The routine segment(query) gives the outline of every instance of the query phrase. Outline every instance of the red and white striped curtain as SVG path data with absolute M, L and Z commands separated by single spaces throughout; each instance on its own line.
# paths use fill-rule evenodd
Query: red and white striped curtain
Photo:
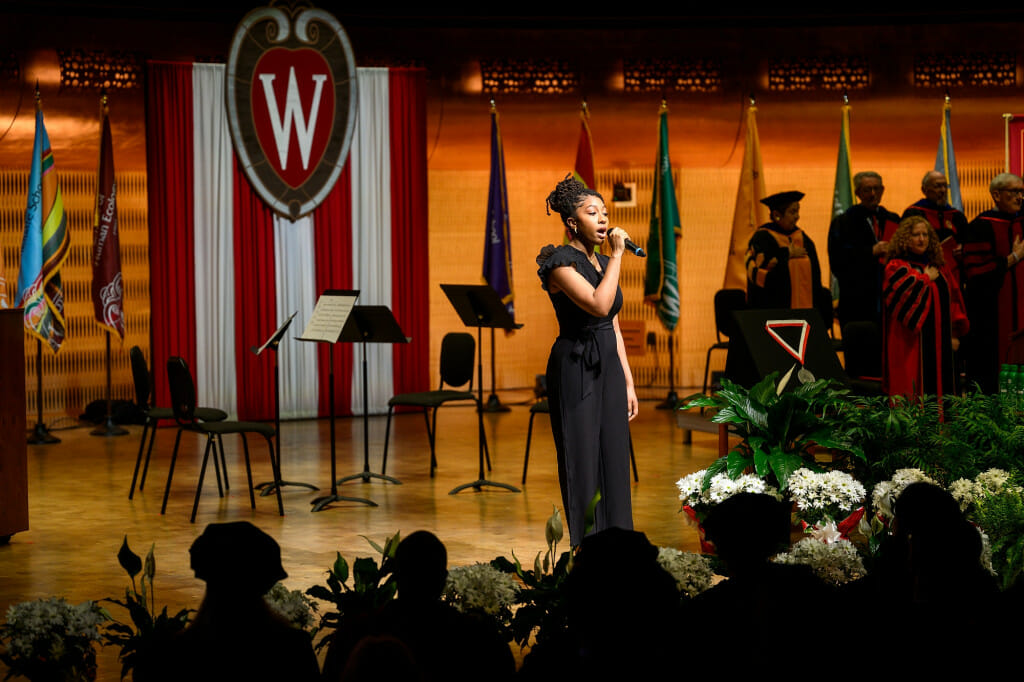
M 182 355 L 195 373 L 199 404 L 220 407 L 244 420 L 273 418 L 273 359 L 266 353 L 257 358 L 249 348 L 262 342 L 291 312 L 300 311 L 279 350 L 282 418 L 297 418 L 328 414 L 328 348 L 291 339 L 304 329 L 319 293 L 328 288 L 360 289 L 359 305 L 389 305 L 411 342 L 394 346 L 369 344 L 368 412 L 382 413 L 391 394 L 429 389 L 429 353 L 425 107 L 425 72 L 420 69 L 358 69 L 359 112 L 349 159 L 335 188 L 312 214 L 295 222 L 275 216 L 252 190 L 233 153 L 224 107 L 225 67 L 221 65 L 150 62 L 147 83 L 147 151 L 150 233 L 152 358 L 160 405 L 170 401 L 163 368 L 169 356 Z M 362 384 L 350 344 L 334 345 L 337 413 L 362 413 Z

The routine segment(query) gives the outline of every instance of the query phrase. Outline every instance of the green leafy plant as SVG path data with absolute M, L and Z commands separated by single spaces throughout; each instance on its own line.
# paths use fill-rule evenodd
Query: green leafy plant
M 1013 477 L 1015 484 L 1003 486 L 998 492 L 987 491 L 974 501 L 970 518 L 980 525 L 989 538 L 991 544 L 992 566 L 1001 579 L 1003 589 L 1007 589 L 1015 583 L 1024 568 L 1024 491 L 1019 484 L 1022 477 L 1018 474 Z
M 778 373 L 772 373 L 748 390 L 726 379 L 722 381 L 723 388 L 712 396 L 697 394 L 689 397 L 681 409 L 712 408 L 716 410 L 712 422 L 729 424 L 743 440 L 725 456 L 708 467 L 704 483 L 705 490 L 715 475 L 724 472 L 734 479 L 750 469 L 783 491 L 787 488 L 790 475 L 802 466 L 820 472 L 814 454 L 817 449 L 824 448 L 863 460 L 865 456 L 862 449 L 836 429 L 836 415 L 843 407 L 849 391 L 839 388 L 832 380 L 824 379 L 803 384 L 791 391 L 782 391 L 778 384 Z
M 126 535 L 117 556 L 121 566 L 128 574 L 132 584 L 126 588 L 124 600 L 110 598 L 103 600 L 126 609 L 131 620 L 130 624 L 113 620 L 105 627 L 104 644 L 120 647 L 119 659 L 122 665 L 121 679 L 125 678 L 140 662 L 187 626 L 192 610 L 184 608 L 171 617 L 166 606 L 156 613 L 154 584 L 155 571 L 154 544 L 149 551 L 144 561 L 131 550 Z M 138 584 L 135 576 L 140 576 Z
M 358 558 L 352 563 L 351 575 L 353 582 L 352 586 L 347 585 L 350 575 L 349 564 L 339 551 L 333 565 L 327 572 L 326 585 L 316 585 L 305 591 L 308 596 L 333 604 L 336 610 L 322 612 L 318 629 L 324 631 L 337 629 L 343 617 L 367 614 L 395 598 L 397 587 L 393 572 L 394 557 L 400 542 L 400 532 L 386 539 L 383 546 L 366 537 L 362 536 L 381 556 L 380 566 L 374 558 Z M 331 638 L 325 635 L 316 645 L 317 650 L 327 646 Z
M 524 586 L 518 597 L 519 607 L 515 611 L 510 624 L 512 639 L 523 648 L 528 645 L 532 636 L 536 644 L 542 644 L 552 639 L 567 627 L 567 606 L 564 591 L 564 584 L 572 568 L 573 556 L 572 551 L 566 551 L 559 555 L 557 551 L 558 544 L 564 538 L 564 528 L 559 510 L 555 508 L 545 524 L 546 551 L 537 552 L 532 570 L 524 568 L 513 552 L 511 561 L 505 557 L 498 557 L 491 561 L 491 565 L 504 572 L 516 575 Z M 592 519 L 594 507 L 601 496 L 597 493 L 588 507 L 588 514 Z

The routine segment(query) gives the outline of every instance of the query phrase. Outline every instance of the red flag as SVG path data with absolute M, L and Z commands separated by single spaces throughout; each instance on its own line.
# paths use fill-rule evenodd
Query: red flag
M 102 105 L 101 141 L 95 217 L 94 221 L 92 263 L 93 270 L 92 295 L 96 320 L 102 326 L 124 338 L 123 301 L 123 291 L 119 247 L 119 238 L 112 144 L 112 140 L 105 96 Z
M 589 125 L 589 112 L 585 101 L 580 112 L 581 124 L 581 129 L 574 168 L 574 174 L 576 179 L 584 183 L 587 188 L 595 189 L 594 162 L 592 140 Z

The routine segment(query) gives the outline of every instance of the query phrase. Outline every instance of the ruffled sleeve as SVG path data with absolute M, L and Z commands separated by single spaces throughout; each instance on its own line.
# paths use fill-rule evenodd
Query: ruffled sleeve
M 536 259 L 539 266 L 537 273 L 541 280 L 543 289 L 548 291 L 548 278 L 552 270 L 559 267 L 570 266 L 575 267 L 578 271 L 582 260 L 587 258 L 580 251 L 570 246 L 562 246 L 556 247 L 550 244 L 542 248 Z

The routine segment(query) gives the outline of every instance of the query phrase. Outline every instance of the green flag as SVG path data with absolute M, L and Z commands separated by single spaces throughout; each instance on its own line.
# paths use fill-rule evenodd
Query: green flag
M 832 216 L 834 218 L 842 214 L 853 205 L 853 184 L 850 163 L 850 107 L 845 98 L 841 111 L 841 128 L 834 190 Z
M 680 231 L 680 221 L 673 183 L 669 153 L 667 118 L 667 104 L 663 101 L 659 114 L 659 138 L 656 158 L 650 229 L 647 247 L 648 256 L 644 290 L 645 300 L 655 305 L 658 316 L 668 331 L 673 331 L 679 319 L 679 300 L 676 253 L 676 238 Z

